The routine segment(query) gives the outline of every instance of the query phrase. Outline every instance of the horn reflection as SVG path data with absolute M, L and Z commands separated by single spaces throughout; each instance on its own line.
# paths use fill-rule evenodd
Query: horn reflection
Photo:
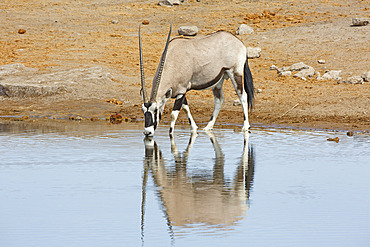
M 142 239 L 144 230 L 145 185 L 148 176 L 152 176 L 155 185 L 158 189 L 158 195 L 163 207 L 164 214 L 167 220 L 168 228 L 172 241 L 174 236 L 173 227 L 180 228 L 190 228 L 195 224 L 202 226 L 220 229 L 229 229 L 245 216 L 248 209 L 248 201 L 251 186 L 253 182 L 254 170 L 254 155 L 253 148 L 249 146 L 248 142 L 249 134 L 245 133 L 243 151 L 232 180 L 226 179 L 224 171 L 225 157 L 218 142 L 212 131 L 208 135 L 213 146 L 215 157 L 212 171 L 193 171 L 191 172 L 187 170 L 189 154 L 198 134 L 192 134 L 185 150 L 180 153 L 173 137 L 171 137 L 171 151 L 174 158 L 174 163 L 166 165 L 162 153 L 154 140 L 147 138 L 144 140 L 145 144 L 145 154 L 143 184 L 142 229 Z

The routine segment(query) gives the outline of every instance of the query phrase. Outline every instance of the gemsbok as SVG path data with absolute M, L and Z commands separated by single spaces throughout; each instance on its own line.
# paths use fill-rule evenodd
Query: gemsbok
M 224 100 L 223 91 L 223 84 L 224 80 L 230 78 L 243 108 L 244 120 L 243 131 L 248 131 L 250 126 L 248 118 L 248 110 L 252 109 L 254 100 L 254 91 L 252 75 L 248 65 L 247 50 L 242 41 L 229 32 L 225 31 L 218 31 L 199 38 L 193 38 L 177 37 L 170 40 L 172 25 L 171 25 L 166 44 L 154 77 L 150 98 L 148 101 L 145 84 L 141 35 L 139 25 L 139 40 L 140 60 L 141 82 L 141 94 L 143 101 L 142 109 L 144 113 L 145 123 L 144 134 L 152 137 L 159 123 L 166 103 L 169 98 L 176 98 L 171 115 L 171 120 L 169 134 L 173 134 L 175 123 L 181 108 L 185 111 L 189 120 L 192 132 L 196 132 L 197 126 L 191 114 L 185 95 L 188 90 L 200 90 L 212 88 L 214 97 L 215 104 L 212 116 L 204 130 L 212 130 Z

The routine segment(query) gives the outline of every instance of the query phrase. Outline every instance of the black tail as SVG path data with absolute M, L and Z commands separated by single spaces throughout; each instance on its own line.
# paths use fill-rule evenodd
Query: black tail
M 253 109 L 254 101 L 254 91 L 253 80 L 251 72 L 248 65 L 248 59 L 247 57 L 244 66 L 244 89 L 247 94 L 248 98 L 248 107 L 251 111 Z

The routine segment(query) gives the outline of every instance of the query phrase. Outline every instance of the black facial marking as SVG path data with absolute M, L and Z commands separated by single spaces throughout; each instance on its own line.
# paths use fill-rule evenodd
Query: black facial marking
M 153 125 L 153 121 L 152 114 L 150 112 L 146 112 L 144 113 L 145 119 L 145 127 L 149 127 Z
M 155 117 L 154 124 L 154 129 L 156 129 L 158 124 L 157 120 L 158 110 L 157 108 L 154 112 L 154 119 Z
M 146 102 L 148 103 L 144 103 L 144 105 L 148 110 L 149 108 L 152 104 L 151 102 L 150 102 Z

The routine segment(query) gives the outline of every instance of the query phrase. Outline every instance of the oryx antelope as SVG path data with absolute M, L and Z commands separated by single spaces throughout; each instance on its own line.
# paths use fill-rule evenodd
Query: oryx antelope
M 224 80 L 230 78 L 242 105 L 244 116 L 244 122 L 243 131 L 248 131 L 249 127 L 248 114 L 248 109 L 253 107 L 254 94 L 253 79 L 248 65 L 247 50 L 243 43 L 231 33 L 224 31 L 218 31 L 199 38 L 194 38 L 176 37 L 170 41 L 172 26 L 171 26 L 165 47 L 161 57 L 160 62 L 154 77 L 150 98 L 148 101 L 145 85 L 140 26 L 139 29 L 139 39 L 141 82 L 141 93 L 143 101 L 142 109 L 145 117 L 145 125 L 144 134 L 148 136 L 152 136 L 159 123 L 166 101 L 171 98 L 176 98 L 171 115 L 170 134 L 172 134 L 174 129 L 175 123 L 181 108 L 185 111 L 189 120 L 192 132 L 195 132 L 198 128 L 190 112 L 185 95 L 188 90 L 200 90 L 212 88 L 214 96 L 215 105 L 210 121 L 204 129 L 208 130 L 212 129 L 214 125 L 224 100 L 223 91 L 222 87 Z

